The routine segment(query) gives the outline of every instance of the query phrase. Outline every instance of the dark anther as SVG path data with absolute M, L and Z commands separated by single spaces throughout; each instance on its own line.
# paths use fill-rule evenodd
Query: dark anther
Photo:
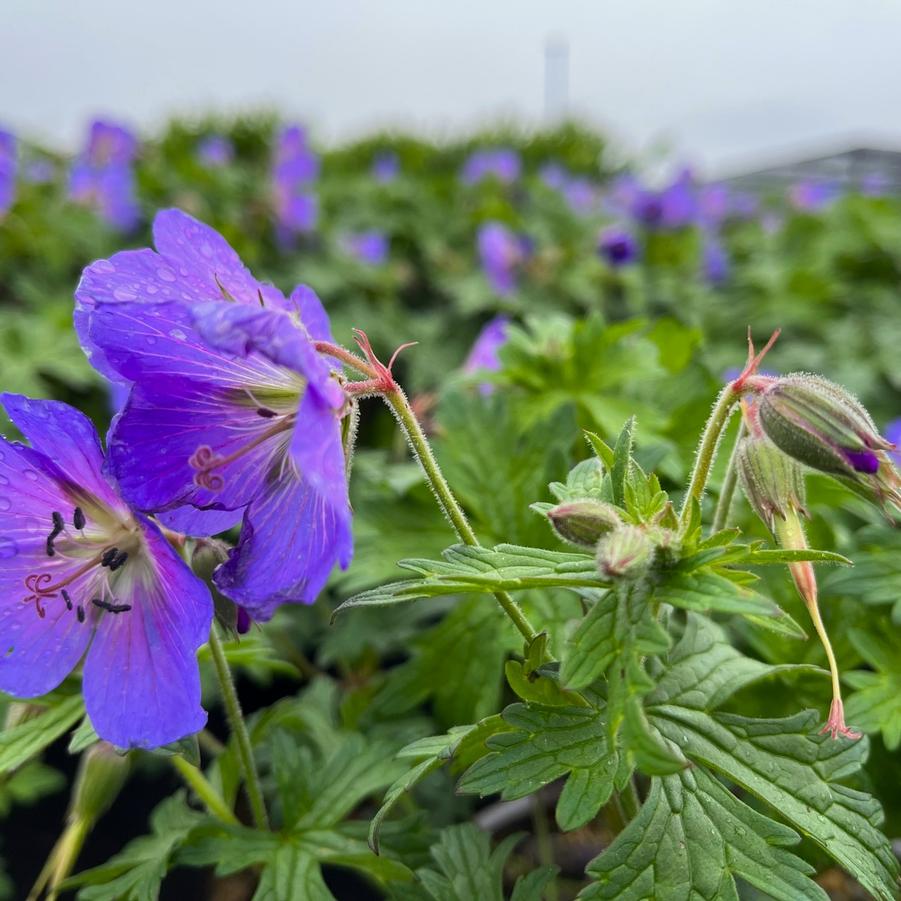
M 61 589 L 61 594 L 66 604 L 67 610 L 71 611 L 73 608 L 73 603 L 68 593 L 65 589 Z
M 272 418 L 277 416 L 277 413 L 265 407 L 261 407 L 256 410 L 258 416 L 265 418 Z
M 79 623 L 84 623 L 86 616 L 85 611 L 82 605 L 78 605 L 76 612 L 77 618 Z
M 115 571 L 124 565 L 128 558 L 128 552 L 121 552 L 108 564 L 110 571 Z
M 104 567 L 110 566 L 114 560 L 119 556 L 119 552 L 117 547 L 111 547 L 105 551 L 101 558 L 100 564 Z
M 92 603 L 99 608 L 111 613 L 116 614 L 127 612 L 133 608 L 128 604 L 120 604 L 107 601 L 100 598 L 93 598 Z
M 55 554 L 54 542 L 57 536 L 64 531 L 65 525 L 62 515 L 55 510 L 52 514 L 53 528 L 46 540 L 46 552 L 48 557 L 53 557 Z
M 79 507 L 75 507 L 73 517 L 73 524 L 76 530 L 82 530 L 85 526 L 86 522 L 86 518 L 81 508 Z

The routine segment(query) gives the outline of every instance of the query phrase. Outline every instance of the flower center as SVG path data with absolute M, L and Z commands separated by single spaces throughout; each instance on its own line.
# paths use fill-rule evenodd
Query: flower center
M 51 515 L 51 528 L 45 540 L 46 557 L 73 565 L 53 567 L 59 572 L 39 571 L 30 573 L 23 579 L 27 593 L 22 603 L 33 603 L 40 619 L 46 616 L 45 601 L 61 600 L 69 611 L 74 610 L 80 623 L 86 620 L 88 603 L 101 610 L 116 614 L 129 611 L 132 605 L 119 603 L 114 594 L 115 574 L 125 566 L 130 557 L 141 552 L 142 542 L 138 525 L 132 521 L 122 522 L 104 515 L 105 511 L 97 511 L 100 522 L 90 524 L 81 506 L 75 506 L 70 527 L 61 513 L 55 510 Z M 91 580 L 83 578 L 93 571 L 96 575 Z

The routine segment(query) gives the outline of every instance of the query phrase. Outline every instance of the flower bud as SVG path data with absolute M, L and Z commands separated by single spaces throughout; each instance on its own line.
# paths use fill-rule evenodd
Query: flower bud
M 602 537 L 623 524 L 615 508 L 610 504 L 598 500 L 584 499 L 560 504 L 548 511 L 547 515 L 555 532 L 565 541 L 581 547 L 594 548 Z
M 632 525 L 623 525 L 607 535 L 598 543 L 596 558 L 600 573 L 609 577 L 634 579 L 640 577 L 648 568 L 652 560 L 655 545 L 643 529 Z
M 742 438 L 737 451 L 736 466 L 743 492 L 754 511 L 772 531 L 776 515 L 784 520 L 790 511 L 805 511 L 805 489 L 802 469 L 797 462 L 785 454 L 767 438 L 748 435 Z
M 881 436 L 865 408 L 846 390 L 818 376 L 797 374 L 773 380 L 762 393 L 756 406 L 761 426 L 769 438 L 786 454 L 812 468 L 832 475 L 884 509 L 890 504 L 901 507 L 901 480 L 887 452 L 894 446 Z
M 124 755 L 116 752 L 112 745 L 104 741 L 100 741 L 88 748 L 82 756 L 74 785 L 70 813 L 70 820 L 92 824 L 98 820 L 114 802 L 126 780 L 130 766 L 129 759 Z

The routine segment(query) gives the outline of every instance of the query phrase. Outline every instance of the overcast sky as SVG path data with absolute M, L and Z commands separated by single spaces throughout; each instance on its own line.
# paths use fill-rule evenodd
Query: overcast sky
M 151 0 L 0 0 L 0 124 L 70 146 L 78 140 L 87 118 L 101 112 L 149 129 L 172 113 L 239 110 L 265 104 L 310 123 L 319 137 L 329 141 L 380 125 L 412 126 L 438 133 L 475 125 L 501 115 L 532 122 L 543 116 L 545 43 L 552 37 L 569 43 L 569 108 L 607 128 L 627 152 L 643 151 L 665 140 L 679 156 L 713 172 L 740 169 L 747 161 L 781 155 L 784 150 L 856 143 L 901 146 L 901 0 L 452 0 Z

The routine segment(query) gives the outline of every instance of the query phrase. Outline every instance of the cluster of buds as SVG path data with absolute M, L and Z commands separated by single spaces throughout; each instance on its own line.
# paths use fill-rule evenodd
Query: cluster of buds
M 569 543 L 595 552 L 599 573 L 610 578 L 626 580 L 639 578 L 647 571 L 653 561 L 657 543 L 646 528 L 625 523 L 614 505 L 595 499 L 585 498 L 562 503 L 546 512 L 551 524 L 558 536 Z
M 894 446 L 879 434 L 868 412 L 850 393 L 818 375 L 794 374 L 781 377 L 749 378 L 742 407 L 746 433 L 741 439 L 735 457 L 742 489 L 752 508 L 773 533 L 777 542 L 786 549 L 804 550 L 808 547 L 802 519 L 805 515 L 804 467 L 835 477 L 890 515 L 891 508 L 901 509 L 901 479 L 888 453 Z M 861 737 L 845 724 L 838 669 L 831 644 L 820 615 L 815 572 L 811 562 L 795 562 L 788 565 L 795 585 L 803 600 L 826 653 L 831 672 L 833 697 L 830 714 L 822 732 L 853 738 Z

